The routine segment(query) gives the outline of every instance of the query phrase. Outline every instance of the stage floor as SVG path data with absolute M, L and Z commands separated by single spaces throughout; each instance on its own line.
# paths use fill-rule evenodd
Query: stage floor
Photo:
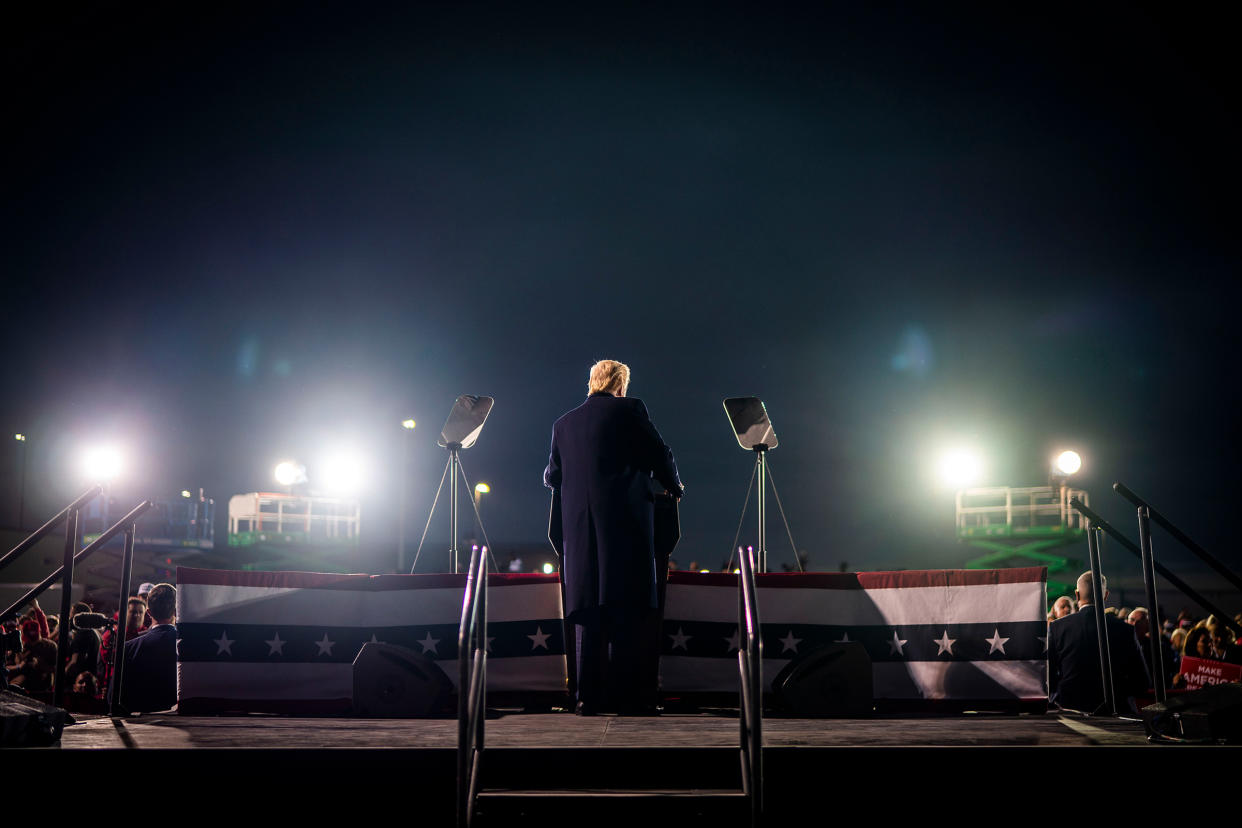
M 79 723 L 65 728 L 59 747 L 66 750 L 115 749 L 190 749 L 197 748 L 330 750 L 339 749 L 409 749 L 434 751 L 456 749 L 457 722 L 450 719 L 395 720 L 344 718 L 298 718 L 273 716 L 195 717 L 160 714 L 122 719 L 77 716 Z M 776 749 L 864 747 L 908 748 L 912 747 L 1147 746 L 1145 734 L 1140 722 L 1052 713 L 1042 715 L 967 714 L 948 717 L 845 719 L 766 718 L 763 725 L 765 747 Z M 487 720 L 486 742 L 489 749 L 737 748 L 739 723 L 733 716 L 704 714 L 647 717 L 578 717 L 562 713 L 504 715 Z
M 210 794 L 191 798 L 198 815 L 231 820 L 236 815 L 235 794 L 260 790 L 284 818 L 322 820 L 325 808 L 351 815 L 399 796 L 410 817 L 435 826 L 453 822 L 457 727 L 453 719 L 399 720 L 265 716 L 197 717 L 160 714 L 122 719 L 79 716 L 55 747 L 22 750 L 22 762 L 32 778 L 50 780 L 85 774 L 104 787 L 171 775 L 185 783 L 151 790 L 149 804 L 183 805 L 187 789 Z M 914 717 L 890 715 L 861 719 L 765 718 L 763 754 L 767 824 L 782 825 L 811 813 L 835 813 L 846 801 L 871 803 L 892 818 L 921 818 L 928 806 L 951 796 L 968 797 L 974 807 L 1002 807 L 1044 791 L 1051 773 L 1086 779 L 1103 767 L 1141 767 L 1174 778 L 1191 766 L 1228 785 L 1240 756 L 1237 747 L 1149 745 L 1141 722 L 1055 713 L 997 714 L 988 713 Z M 487 720 L 478 825 L 547 825 L 589 813 L 599 825 L 645 821 L 655 825 L 746 825 L 747 809 L 737 795 L 741 785 L 736 710 L 642 718 L 578 717 L 565 713 L 506 713 Z M 1054 795 L 1073 797 L 1071 788 Z

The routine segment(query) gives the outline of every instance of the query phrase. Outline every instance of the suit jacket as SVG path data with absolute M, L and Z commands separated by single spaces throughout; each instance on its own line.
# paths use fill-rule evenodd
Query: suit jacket
M 549 461 L 544 473 L 545 486 L 560 490 L 564 553 L 562 572 L 565 586 L 567 614 L 600 606 L 656 607 L 656 580 L 653 533 L 654 505 L 650 485 L 651 477 L 679 497 L 682 489 L 673 455 L 654 427 L 641 400 L 596 392 L 578 407 L 563 415 L 554 425 Z
M 1105 702 L 1100 669 L 1100 658 L 1094 608 L 1086 604 L 1078 612 L 1050 622 L 1048 634 L 1049 700 L 1062 707 L 1087 712 L 1096 712 Z M 1140 694 L 1152 685 L 1132 626 L 1114 616 L 1105 616 L 1115 696 L 1119 712 L 1128 709 L 1127 698 Z
M 131 712 L 146 712 L 168 710 L 177 703 L 177 631 L 174 625 L 156 625 L 143 634 L 125 642 L 125 666 L 121 677 L 122 683 L 121 705 Z

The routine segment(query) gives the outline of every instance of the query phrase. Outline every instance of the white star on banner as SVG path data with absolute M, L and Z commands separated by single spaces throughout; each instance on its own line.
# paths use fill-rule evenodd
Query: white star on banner
M 848 632 L 844 632 L 841 639 L 837 639 L 834 643 L 850 643 L 851 640 L 848 635 Z
M 777 639 L 783 644 L 782 653 L 792 650 L 796 655 L 797 651 L 797 645 L 804 639 L 796 638 L 793 635 L 792 630 L 789 630 L 786 637 L 782 639 Z
M 274 635 L 274 639 L 265 641 L 265 643 L 270 647 L 269 655 L 283 655 L 282 648 L 286 641 L 281 640 L 277 631 Z
M 894 630 L 893 639 L 887 642 L 890 649 L 890 654 L 904 656 L 903 648 L 908 640 L 900 639 L 899 638 L 896 630 Z
M 953 656 L 952 647 L 956 640 L 957 639 L 950 639 L 947 634 L 947 629 L 945 629 L 941 639 L 934 640 L 939 649 L 937 655 L 942 655 L 946 653 Z
M 227 638 L 227 632 L 225 629 L 222 633 L 221 638 L 214 641 L 218 648 L 217 655 L 223 654 L 227 654 L 231 656 L 231 647 L 235 640 L 231 640 Z
M 1005 654 L 1004 644 L 1011 639 L 1000 637 L 998 629 L 994 627 L 994 636 L 989 639 L 985 639 L 990 645 L 989 655 L 998 651 L 1002 654 Z
M 525 636 L 532 640 L 532 650 L 542 647 L 543 649 L 548 650 L 547 640 L 551 635 L 543 633 L 540 626 L 537 626 L 535 634 L 529 634 Z
M 428 652 L 438 655 L 437 646 L 441 639 L 433 639 L 428 629 L 425 639 L 416 642 L 423 648 L 424 655 Z
M 1037 636 L 1037 639 L 1042 642 L 1042 648 L 1044 652 L 1047 652 L 1048 647 L 1047 643 L 1048 637 L 1046 636 Z
M 323 639 L 317 642 L 314 642 L 319 649 L 317 655 L 332 655 L 331 649 L 335 644 L 335 642 L 330 640 L 325 632 Z
M 738 628 L 735 629 L 730 637 L 721 637 L 727 642 L 727 653 L 739 649 L 740 637 Z
M 673 640 L 672 649 L 676 649 L 680 648 L 689 651 L 686 642 L 692 638 L 691 636 L 685 635 L 682 627 L 679 627 L 677 633 L 668 636 Z

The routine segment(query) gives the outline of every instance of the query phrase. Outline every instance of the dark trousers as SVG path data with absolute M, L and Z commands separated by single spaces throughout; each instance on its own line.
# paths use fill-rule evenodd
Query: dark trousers
M 644 704 L 644 681 L 648 646 L 645 623 L 650 610 L 642 607 L 599 607 L 575 613 L 573 620 L 575 639 L 577 700 L 585 709 L 599 711 L 638 712 Z

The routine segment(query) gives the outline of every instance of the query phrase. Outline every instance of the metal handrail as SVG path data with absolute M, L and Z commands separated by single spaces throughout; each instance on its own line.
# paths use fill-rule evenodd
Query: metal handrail
M 88 502 L 102 492 L 102 486 L 96 485 L 81 495 L 38 529 L 33 532 L 0 559 L 0 569 L 4 568 L 68 518 L 74 512 L 79 510 Z
M 487 562 L 481 547 L 476 545 L 472 547 L 458 638 L 458 729 L 456 806 L 457 826 L 465 828 L 473 823 L 474 807 L 478 792 L 480 763 L 484 745 L 486 688 Z
M 1185 595 L 1196 601 L 1211 614 L 1216 616 L 1220 622 L 1226 624 L 1238 637 L 1242 638 L 1242 627 L 1230 617 L 1195 590 L 1158 562 L 1153 562 L 1153 570 L 1158 573 Z M 1071 499 L 1071 505 L 1089 520 L 1093 526 L 1098 526 L 1117 541 L 1121 546 L 1142 560 L 1143 556 L 1141 549 L 1094 511 L 1076 499 Z M 1154 606 L 1150 611 L 1155 612 Z
M 751 825 L 758 826 L 761 822 L 763 811 L 762 701 L 762 648 L 761 629 L 755 582 L 755 565 L 752 549 L 748 547 L 740 556 L 739 597 L 739 629 L 742 635 L 738 656 L 740 683 L 740 756 L 743 793 L 750 799 Z
M 1162 527 L 1173 537 L 1230 582 L 1237 590 L 1242 590 L 1242 578 L 1227 568 L 1214 556 L 1194 541 L 1160 513 L 1146 501 L 1120 482 L 1113 484 L 1114 491 L 1141 509 L 1147 509 L 1150 519 Z
M 122 561 L 121 608 L 127 596 L 133 555 L 135 527 L 138 518 L 152 507 L 152 501 L 146 499 L 82 550 L 75 551 L 79 540 L 79 515 L 82 497 L 51 522 L 67 519 L 64 561 L 62 565 L 1 613 L 0 617 L 13 613 L 37 597 L 59 580 L 63 583 L 60 616 L 64 620 L 58 630 L 58 653 L 67 653 L 69 649 L 71 598 L 74 568 L 76 563 L 90 556 L 123 530 L 126 534 L 125 547 Z M 114 654 L 117 665 L 112 672 L 108 694 L 113 716 L 119 696 L 123 641 L 118 641 Z M 53 691 L 53 705 L 60 706 L 65 690 L 65 658 L 57 657 Z M 30 546 L 18 544 L 17 554 Z M 37 532 L 50 531 L 46 525 Z M 82 496 L 87 499 L 95 494 L 89 493 Z

